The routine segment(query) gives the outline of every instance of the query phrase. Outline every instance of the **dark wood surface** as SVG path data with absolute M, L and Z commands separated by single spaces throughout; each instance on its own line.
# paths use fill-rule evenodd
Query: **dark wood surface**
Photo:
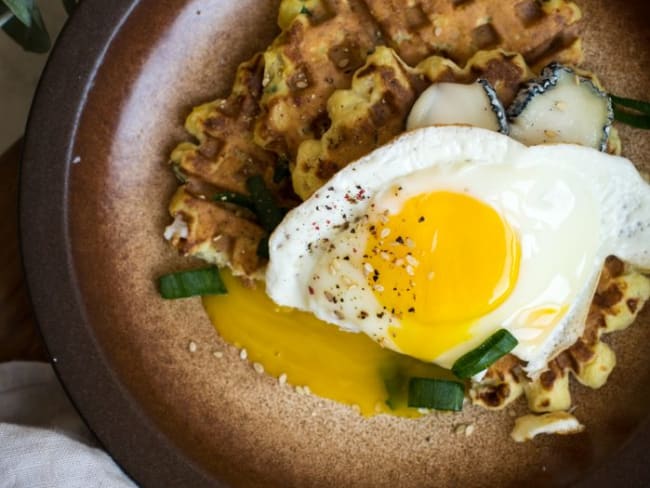
M 19 166 L 21 148 L 19 141 L 0 157 L 0 209 L 2 213 L 0 220 L 0 362 L 15 360 L 34 360 L 47 361 L 48 357 L 36 326 L 23 276 L 18 235 L 18 215 L 17 211 Z

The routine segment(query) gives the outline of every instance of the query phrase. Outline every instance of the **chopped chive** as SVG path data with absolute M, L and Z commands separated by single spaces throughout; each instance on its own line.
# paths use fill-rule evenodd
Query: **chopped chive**
M 188 181 L 188 177 L 187 176 L 180 167 L 180 166 L 176 164 L 172 164 L 172 170 L 174 174 L 180 183 L 184 184 Z
M 289 165 L 289 161 L 285 157 L 281 157 L 277 162 L 275 168 L 274 167 L 273 181 L 276 185 L 280 183 L 291 175 Z
M 213 201 L 220 202 L 225 202 L 235 204 L 247 208 L 255 213 L 256 208 L 251 198 L 245 195 L 239 193 L 233 192 L 229 192 L 225 191 L 223 192 L 219 192 L 212 196 Z
M 513 349 L 518 343 L 517 339 L 508 331 L 504 329 L 500 329 L 475 349 L 462 356 L 456 361 L 452 367 L 452 371 L 458 378 L 468 378 L 482 371 L 488 367 Z
M 408 387 L 408 406 L 419 408 L 430 408 L 438 410 L 444 410 L 461 411 L 464 398 L 464 385 L 460 382 L 438 379 L 414 377 L 410 379 Z
M 387 371 L 382 374 L 387 397 L 385 401 L 386 405 L 392 410 L 396 410 L 399 406 L 404 404 L 404 400 L 406 395 L 406 389 L 408 378 L 402 374 L 400 370 L 395 369 Z
M 270 258 L 269 251 L 269 238 L 266 236 L 259 241 L 256 252 L 257 256 L 264 259 L 268 259 Z
M 159 290 L 162 297 L 166 299 L 173 299 L 204 295 L 226 294 L 227 290 L 216 267 L 205 268 L 178 272 L 165 275 L 159 278 Z
M 610 97 L 613 103 L 620 106 L 630 108 L 638 111 L 646 115 L 650 115 L 650 102 L 648 102 L 626 98 L 610 94 Z
M 620 109 L 618 106 L 614 106 L 614 118 L 618 121 L 630 126 L 637 128 L 644 129 L 650 129 L 650 115 L 637 114 L 624 110 Z
M 256 214 L 263 228 L 269 233 L 273 231 L 284 217 L 285 211 L 276 204 L 272 194 L 266 186 L 263 178 L 258 174 L 247 179 L 246 184 Z

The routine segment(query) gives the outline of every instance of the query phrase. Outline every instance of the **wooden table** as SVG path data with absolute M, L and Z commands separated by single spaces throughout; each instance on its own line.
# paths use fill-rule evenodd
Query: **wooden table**
M 18 141 L 7 152 L 0 156 L 0 208 L 3 214 L 0 220 L 0 362 L 15 360 L 33 360 L 48 361 L 47 353 L 35 323 L 23 275 L 18 236 L 18 178 L 21 147 Z

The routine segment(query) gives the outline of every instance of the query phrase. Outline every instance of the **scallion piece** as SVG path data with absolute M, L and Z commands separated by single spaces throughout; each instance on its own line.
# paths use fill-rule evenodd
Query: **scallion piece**
M 508 331 L 504 329 L 500 329 L 475 349 L 462 356 L 456 361 L 452 367 L 452 371 L 458 378 L 468 378 L 484 370 L 503 356 L 511 351 L 518 343 L 517 339 Z
M 616 120 L 625 124 L 636 128 L 645 129 L 650 129 L 650 115 L 637 114 L 632 112 L 620 109 L 618 106 L 614 106 L 614 116 Z
M 216 267 L 205 268 L 178 272 L 165 275 L 159 278 L 159 290 L 162 297 L 166 299 L 173 299 L 204 295 L 226 294 L 227 290 Z
M 613 104 L 633 109 L 643 114 L 650 115 L 650 102 L 648 102 L 626 98 L 609 94 Z
M 408 407 L 429 408 L 439 410 L 461 411 L 464 398 L 464 385 L 460 382 L 438 379 L 414 377 L 410 379 L 408 387 Z
M 235 204 L 247 208 L 255 213 L 256 208 L 251 198 L 245 195 L 239 193 L 233 192 L 227 192 L 219 192 L 213 195 L 213 201 L 220 202 L 225 202 Z
M 256 251 L 257 256 L 264 259 L 268 259 L 270 258 L 269 251 L 269 238 L 265 236 L 261 238 L 258 244 Z
M 621 97 L 609 94 L 612 102 L 614 111 L 614 118 L 618 121 L 630 126 L 643 129 L 650 129 L 650 102 L 648 102 Z
M 282 157 L 277 161 L 274 169 L 273 180 L 274 183 L 277 184 L 281 183 L 282 181 L 291 176 L 290 168 L 289 166 L 289 162 L 286 158 Z
M 247 179 L 246 185 L 255 209 L 255 212 L 263 228 L 269 233 L 273 231 L 284 217 L 285 211 L 276 204 L 272 194 L 266 186 L 263 178 L 258 174 Z

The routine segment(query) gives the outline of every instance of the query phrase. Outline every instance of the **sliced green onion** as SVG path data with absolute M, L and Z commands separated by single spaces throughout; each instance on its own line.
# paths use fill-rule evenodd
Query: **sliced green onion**
M 270 258 L 269 251 L 269 238 L 266 236 L 259 241 L 256 252 L 257 256 L 264 259 L 268 259 Z
M 255 213 L 256 208 L 251 198 L 245 195 L 239 193 L 233 192 L 225 192 L 219 192 L 212 196 L 213 201 L 220 202 L 225 202 L 235 204 L 247 208 Z
M 201 295 L 227 294 L 227 290 L 216 267 L 210 267 L 199 269 L 191 270 L 168 274 L 159 278 L 159 290 L 162 297 L 166 299 L 172 299 L 183 298 Z
M 475 349 L 462 356 L 456 361 L 452 367 L 452 371 L 458 378 L 468 378 L 482 371 L 512 350 L 518 343 L 517 339 L 509 332 L 504 329 L 500 329 Z
M 395 410 L 401 405 L 403 405 L 406 394 L 406 390 L 408 378 L 403 375 L 400 370 L 395 369 L 387 371 L 382 374 L 387 396 L 385 403 L 391 410 Z
M 614 106 L 614 116 L 616 120 L 625 124 L 636 128 L 645 129 L 650 129 L 650 115 L 637 114 L 624 110 L 620 109 L 618 106 Z
M 263 228 L 269 233 L 273 231 L 284 217 L 285 211 L 276 204 L 272 194 L 266 186 L 263 178 L 259 174 L 248 178 L 246 183 L 256 214 Z
M 172 164 L 172 170 L 174 174 L 180 183 L 184 184 L 188 181 L 188 177 L 187 176 L 180 167 L 180 166 L 176 164 Z
M 415 377 L 410 379 L 408 389 L 408 407 L 429 408 L 439 410 L 444 410 L 461 411 L 464 398 L 464 385 L 459 382 L 439 379 L 423 378 Z
M 274 167 L 273 181 L 276 185 L 280 183 L 291 175 L 289 166 L 289 162 L 286 158 L 282 157 L 277 161 L 275 168 Z
M 616 105 L 633 109 L 650 116 L 650 102 L 648 102 L 626 98 L 610 94 L 610 97 L 613 103 Z

